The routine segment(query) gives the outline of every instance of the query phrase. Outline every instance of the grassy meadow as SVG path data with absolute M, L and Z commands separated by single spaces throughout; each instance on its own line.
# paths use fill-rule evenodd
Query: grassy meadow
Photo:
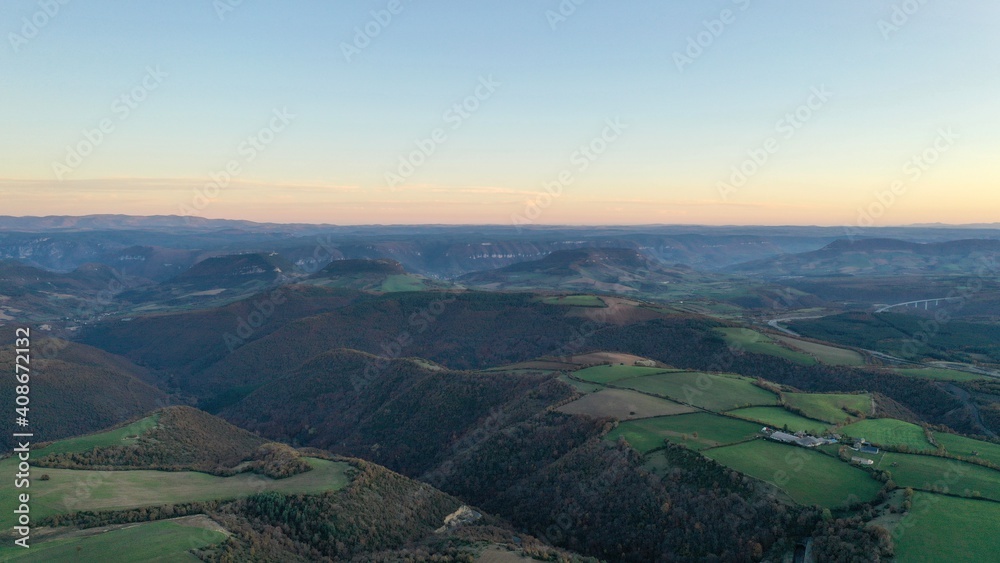
M 893 419 L 867 419 L 843 427 L 839 430 L 843 435 L 858 439 L 864 439 L 873 444 L 883 446 L 906 447 L 913 451 L 932 450 L 936 449 L 927 439 L 922 427 L 906 422 Z
M 125 555 L 129 561 L 158 562 L 196 562 L 201 560 L 188 551 L 219 544 L 228 537 L 223 532 L 187 524 L 191 519 L 186 518 L 129 525 L 94 534 L 79 534 L 74 536 L 34 542 L 29 549 L 6 546 L 0 547 L 0 560 L 24 563 L 46 563 L 64 561 L 103 563 L 113 561 L 122 561 Z
M 816 451 L 761 439 L 744 443 L 706 450 L 705 455 L 731 468 L 774 485 L 785 491 L 793 500 L 801 504 L 835 508 L 872 500 L 881 488 L 881 484 L 864 471 Z
M 761 428 L 758 424 L 730 418 L 714 414 L 702 412 L 623 422 L 605 436 L 607 440 L 615 440 L 622 436 L 636 449 L 644 453 L 662 446 L 665 440 L 699 450 L 742 441 L 753 438 Z
M 662 373 L 670 371 L 662 368 L 637 366 L 631 365 L 598 365 L 573 372 L 573 376 L 579 379 L 590 382 L 603 384 L 610 383 L 621 380 L 654 374 Z
M 917 492 L 913 497 L 911 510 L 902 519 L 893 531 L 896 559 L 902 563 L 937 563 L 943 561 L 951 563 L 978 563 L 997 560 L 997 539 L 1000 535 L 1000 503 L 962 499 L 929 493 Z
M 785 393 L 784 397 L 788 406 L 801 410 L 807 417 L 832 423 L 843 423 L 854 417 L 844 409 L 863 413 L 867 415 L 871 413 L 872 404 L 870 395 L 864 394 Z
M 616 381 L 614 386 L 627 388 L 668 398 L 716 412 L 720 412 L 747 406 L 776 405 L 778 401 L 775 394 L 753 384 L 752 380 L 735 376 L 710 374 L 691 372 L 676 372 L 659 374 Z
M 717 329 L 729 344 L 737 345 L 747 352 L 762 354 L 779 357 L 803 365 L 816 365 L 816 360 L 810 355 L 781 346 L 768 336 L 764 334 L 747 328 L 730 327 Z
M 830 428 L 829 424 L 806 418 L 779 407 L 750 407 L 729 411 L 728 414 L 775 428 L 782 429 L 786 427 L 791 432 L 803 431 L 815 434 L 821 434 Z

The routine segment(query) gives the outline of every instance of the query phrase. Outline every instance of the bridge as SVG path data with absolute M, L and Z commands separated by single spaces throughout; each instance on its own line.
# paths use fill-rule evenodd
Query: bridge
M 945 297 L 941 298 L 935 298 L 912 301 L 883 306 L 874 311 L 877 313 L 882 313 L 894 308 L 903 307 L 910 307 L 919 308 L 922 304 L 924 309 L 927 310 L 931 308 L 932 304 L 935 308 L 939 306 L 942 301 L 951 301 L 961 299 L 956 297 Z

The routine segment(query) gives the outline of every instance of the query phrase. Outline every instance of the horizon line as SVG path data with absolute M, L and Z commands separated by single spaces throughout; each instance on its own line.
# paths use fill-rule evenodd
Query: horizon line
M 37 219 L 39 220 L 65 218 L 72 219 L 101 218 L 166 219 L 250 223 L 256 225 L 328 227 L 338 228 L 351 227 L 372 227 L 376 228 L 403 227 L 503 227 L 521 230 L 537 230 L 559 228 L 657 228 L 680 227 L 726 228 L 790 228 L 847 229 L 859 231 L 895 228 L 973 228 L 1000 229 L 1000 222 L 984 223 L 909 223 L 867 226 L 836 224 L 827 225 L 813 224 L 773 224 L 751 223 L 744 224 L 670 223 L 565 223 L 516 225 L 508 223 L 342 223 L 270 222 L 256 220 L 169 214 L 157 215 L 136 215 L 124 213 L 99 214 L 69 215 L 64 214 L 48 215 L 0 215 L 0 220 L 8 219 L 25 220 Z

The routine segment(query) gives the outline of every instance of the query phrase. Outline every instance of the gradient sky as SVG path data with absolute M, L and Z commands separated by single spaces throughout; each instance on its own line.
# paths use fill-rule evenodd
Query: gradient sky
M 6 0 L 2 29 L 8 41 L 0 49 L 0 215 L 181 214 L 266 221 L 351 224 L 448 223 L 629 224 L 642 223 L 884 225 L 930 222 L 964 223 L 996 221 L 1000 202 L 1000 34 L 996 34 L 1000 5 L 994 0 L 767 2 L 762 0 L 664 1 L 554 0 L 399 0 L 400 11 L 384 26 L 372 22 L 391 1 L 178 0 L 155 2 L 70 1 L 49 18 L 41 0 Z M 737 189 L 720 191 L 719 184 L 772 137 L 773 154 Z M 431 154 L 399 184 L 385 177 L 438 128 L 444 133 Z M 574 153 L 606 132 L 608 119 L 627 126 L 585 170 Z M 252 160 L 242 143 L 270 124 L 281 109 L 295 115 Z M 68 147 L 88 148 L 87 134 L 106 120 L 113 128 L 82 161 L 66 168 Z M 459 125 L 450 110 L 489 80 L 498 84 Z M 344 49 L 366 25 L 378 35 L 347 60 Z M 699 35 L 705 46 L 678 69 L 677 59 Z M 210 183 L 231 163 L 240 170 L 218 191 Z M 119 97 L 136 89 L 146 98 L 125 113 Z M 557 197 L 543 196 L 545 185 L 571 176 Z M 788 135 L 786 114 L 811 115 Z M 916 168 L 910 159 L 927 151 L 934 164 Z M 815 88 L 831 92 L 825 103 L 810 95 Z M 575 8 L 564 20 L 555 18 L 561 6 Z M 728 23 L 713 24 L 728 9 Z M 147 77 L 150 68 L 167 76 Z

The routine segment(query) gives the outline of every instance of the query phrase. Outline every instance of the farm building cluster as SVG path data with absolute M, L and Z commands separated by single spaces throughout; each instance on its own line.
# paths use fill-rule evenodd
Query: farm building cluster
M 792 434 L 767 427 L 763 427 L 760 432 L 770 439 L 779 442 L 797 445 L 810 448 L 826 444 L 832 444 L 837 443 L 837 439 L 829 438 L 822 438 L 809 435 L 803 432 Z
M 864 440 L 865 439 L 860 439 L 855 442 L 852 447 L 855 451 L 868 454 L 879 454 L 879 449 L 870 443 Z

